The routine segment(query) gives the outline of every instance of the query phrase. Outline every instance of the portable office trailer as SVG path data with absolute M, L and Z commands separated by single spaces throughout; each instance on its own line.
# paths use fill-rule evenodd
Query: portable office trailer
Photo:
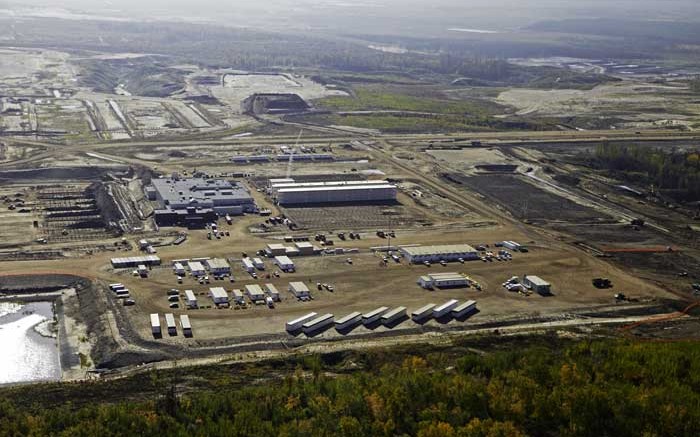
M 193 308 L 198 308 L 198 302 L 197 298 L 194 293 L 193 290 L 185 290 L 185 299 L 186 305 L 190 308 L 195 309 Z
M 239 289 L 234 289 L 232 292 L 232 296 L 235 303 L 240 305 L 245 303 L 245 300 L 243 292 Z
M 289 283 L 288 290 L 297 298 L 308 297 L 310 293 L 308 288 L 305 283 L 298 281 Z
M 296 249 L 298 249 L 300 255 L 314 255 L 315 251 L 315 247 L 309 242 L 296 242 L 295 245 Z
M 259 270 L 265 270 L 265 265 L 261 258 L 253 258 L 253 265 Z
M 469 300 L 455 307 L 452 311 L 453 317 L 458 318 L 468 314 L 476 309 L 477 302 L 473 300 Z
M 111 258 L 111 263 L 114 268 L 132 268 L 136 267 L 140 264 L 143 264 L 147 266 L 160 265 L 161 261 L 159 257 L 154 255 L 148 255 L 146 256 L 137 257 L 115 258 Z
M 459 300 L 452 299 L 441 305 L 433 309 L 433 315 L 435 318 L 439 318 L 448 314 L 459 304 Z
M 223 287 L 211 287 L 209 293 L 209 295 L 212 299 L 214 303 L 218 305 L 221 304 L 229 304 L 229 298 L 227 293 Z
M 286 248 L 287 247 L 282 244 L 276 243 L 272 243 L 274 244 L 268 244 L 265 250 L 266 253 L 268 257 L 279 256 L 284 256 L 286 252 Z
M 138 274 L 142 277 L 144 277 L 148 276 L 149 269 L 148 271 L 148 269 L 145 265 L 141 264 L 137 266 L 137 270 Z
M 436 304 L 430 303 L 419 309 L 412 312 L 411 318 L 416 321 L 428 318 L 428 317 L 432 316 Z
M 355 325 L 360 322 L 361 322 L 362 318 L 362 313 L 358 312 L 354 312 L 342 318 L 335 321 L 337 331 L 338 330 L 343 330 L 351 327 Z
M 246 293 L 251 301 L 255 303 L 263 303 L 265 299 L 265 294 L 260 286 L 256 284 L 245 285 Z
M 551 284 L 541 278 L 537 276 L 531 275 L 525 275 L 522 282 L 525 286 L 540 294 L 545 295 L 551 294 Z
M 320 330 L 334 323 L 334 319 L 333 314 L 325 314 L 307 322 L 302 325 L 302 332 L 307 335 Z
M 152 313 L 154 314 L 150 314 L 150 320 L 152 331 L 153 334 L 156 335 L 161 333 L 161 328 L 159 316 L 157 313 Z
M 231 273 L 231 267 L 225 259 L 218 258 L 215 258 L 204 261 L 209 270 L 211 274 L 218 275 L 225 275 Z
M 251 259 L 249 258 L 243 258 L 241 262 L 244 269 L 245 270 L 249 273 L 251 273 L 255 271 L 256 270 L 254 265 Z
M 407 307 L 400 306 L 381 315 L 381 319 L 383 324 L 388 324 L 396 321 L 406 316 Z
M 278 266 L 281 270 L 286 271 L 293 271 L 295 270 L 295 266 L 291 259 L 289 257 L 285 256 L 276 256 L 274 259 L 274 264 Z
M 512 241 L 503 241 L 502 243 L 503 247 L 505 247 L 511 250 L 518 251 L 522 247 L 519 243 Z
M 425 275 L 419 278 L 418 283 L 422 287 L 427 289 L 438 288 L 450 288 L 467 287 L 471 285 L 471 281 L 465 276 L 461 274 L 452 272 L 447 272 L 445 273 L 437 273 Z
M 188 315 L 181 315 L 180 318 L 180 324 L 182 329 L 185 336 L 192 336 L 192 329 L 189 317 Z
M 370 324 L 379 320 L 384 313 L 389 310 L 389 308 L 384 306 L 376 309 L 368 313 L 364 314 L 363 313 L 362 319 L 364 324 Z
M 173 273 L 179 276 L 185 276 L 186 272 L 186 271 L 182 263 L 178 262 L 177 262 L 173 264 Z
M 166 315 L 165 313 L 166 327 L 167 325 L 168 334 L 172 335 L 176 335 L 177 331 L 175 319 L 174 315 L 171 313 L 167 313 Z
M 275 285 L 271 284 L 265 284 L 265 290 L 268 295 L 275 301 L 280 301 L 280 294 Z
M 431 262 L 450 261 L 458 261 L 460 258 L 464 260 L 475 260 L 479 258 L 478 251 L 471 246 L 466 244 L 455 244 L 451 245 L 414 246 L 403 246 L 398 249 L 403 256 L 410 263 L 419 264 L 426 261 Z
M 126 288 L 120 288 L 115 291 L 116 296 L 120 298 L 127 297 L 129 296 L 130 292 L 130 290 Z
M 115 290 L 120 289 L 124 288 L 124 286 L 122 283 L 113 283 L 108 285 L 111 291 L 117 291 Z
M 317 316 L 317 312 L 312 312 L 293 320 L 286 323 L 286 331 L 295 331 L 302 328 L 303 324 L 313 319 Z
M 196 277 L 200 276 L 204 276 L 206 274 L 205 269 L 201 262 L 195 261 L 190 261 L 192 262 L 188 262 L 188 267 L 192 275 Z

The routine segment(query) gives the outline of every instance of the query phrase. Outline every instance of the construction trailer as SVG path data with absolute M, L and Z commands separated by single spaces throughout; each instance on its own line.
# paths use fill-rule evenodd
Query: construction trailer
M 188 263 L 188 267 L 192 275 L 193 276 L 197 277 L 206 275 L 206 271 L 204 267 L 201 262 L 197 261 L 191 261 L 189 262 Z
M 400 306 L 396 308 L 386 312 L 381 316 L 382 323 L 385 325 L 393 323 L 402 318 L 406 317 L 407 308 L 403 306 Z
M 255 272 L 256 270 L 255 266 L 250 258 L 246 257 L 241 260 L 242 266 L 245 271 L 249 273 Z
M 382 306 L 368 313 L 363 314 L 362 318 L 363 324 L 367 325 L 375 322 L 379 320 L 383 314 L 389 310 L 389 308 L 385 306 Z
M 275 285 L 271 284 L 267 283 L 269 284 L 265 284 L 265 290 L 269 297 L 270 297 L 275 301 L 279 302 L 281 299 L 280 294 L 278 290 Z
M 145 265 L 141 264 L 137 266 L 137 273 L 143 278 L 147 277 L 149 273 L 149 270 Z
M 265 265 L 262 259 L 258 258 L 253 258 L 252 262 L 256 269 L 261 270 L 265 270 Z
M 296 331 L 302 328 L 303 324 L 313 319 L 317 316 L 317 312 L 312 312 L 291 321 L 287 322 L 285 327 L 287 331 Z
M 148 266 L 153 266 L 161 264 L 161 260 L 158 256 L 152 255 L 145 256 L 136 257 L 116 258 L 112 258 L 111 263 L 114 268 L 134 268 L 141 264 Z
M 412 312 L 411 317 L 414 321 L 424 320 L 432 316 L 434 311 L 436 304 L 430 303 Z
M 177 330 L 175 318 L 173 314 L 171 313 L 166 313 L 165 315 L 165 319 L 168 332 L 169 335 L 175 335 L 177 334 Z
M 215 258 L 204 261 L 211 274 L 216 275 L 227 275 L 231 273 L 231 268 L 229 264 L 225 259 L 219 258 Z
M 160 335 L 161 333 L 161 326 L 159 316 L 157 313 L 153 313 L 151 314 L 150 315 L 150 320 L 152 332 L 152 334 L 156 335 Z
M 472 281 L 469 278 L 462 274 L 454 272 L 448 272 L 444 273 L 432 273 L 427 275 L 421 276 L 417 282 L 420 286 L 426 289 L 441 288 L 454 288 L 469 287 Z
M 245 286 L 245 292 L 248 297 L 253 303 L 257 304 L 261 304 L 265 302 L 265 294 L 259 284 L 250 284 Z
M 433 318 L 439 318 L 451 313 L 452 310 L 459 304 L 459 300 L 452 299 L 443 304 L 439 306 L 434 308 L 433 313 Z
M 286 250 L 287 248 L 285 245 L 277 243 L 271 243 L 273 244 L 268 244 L 265 249 L 266 254 L 268 257 L 283 256 L 286 254 Z
M 316 253 L 316 249 L 314 245 L 312 243 L 308 242 L 296 242 L 294 244 L 299 253 L 299 255 L 304 256 L 308 256 L 313 255 Z
M 442 261 L 451 262 L 462 260 L 466 261 L 479 259 L 479 254 L 477 250 L 471 246 L 466 244 L 455 244 L 451 245 L 439 245 L 421 246 L 399 247 L 399 251 L 409 263 L 418 264 L 426 262 L 434 263 Z
M 113 283 L 108 285 L 111 291 L 115 292 L 120 289 L 124 289 L 126 287 L 121 283 Z
M 306 322 L 302 326 L 302 332 L 307 336 L 333 324 L 334 322 L 334 318 L 333 314 L 325 314 Z
M 519 251 L 521 248 L 523 246 L 516 242 L 512 241 L 505 241 L 501 242 L 502 246 L 514 251 Z
M 245 303 L 245 300 L 243 292 L 239 289 L 234 289 L 232 292 L 232 297 L 235 304 L 241 305 Z
M 548 282 L 537 276 L 531 275 L 525 275 L 522 282 L 526 287 L 542 295 L 551 295 L 551 284 Z
M 297 298 L 306 298 L 310 296 L 310 292 L 308 288 L 304 282 L 296 281 L 289 283 L 288 290 L 290 292 Z
M 477 302 L 473 300 L 469 300 L 455 307 L 452 311 L 452 316 L 455 318 L 459 318 L 464 316 L 476 310 Z
M 219 305 L 224 305 L 229 304 L 229 297 L 226 291 L 223 287 L 211 287 L 209 292 L 209 296 L 213 299 L 214 304 Z
M 335 321 L 335 325 L 336 330 L 340 331 L 345 330 L 352 327 L 356 325 L 362 321 L 362 313 L 358 312 L 353 312 Z
M 276 256 L 274 259 L 274 264 L 278 266 L 282 271 L 287 272 L 295 272 L 295 265 L 291 259 L 287 256 Z
M 182 263 L 176 261 L 173 265 L 173 273 L 179 276 L 184 276 L 186 275 L 186 271 Z
M 192 335 L 192 328 L 189 317 L 188 315 L 181 315 L 180 318 L 180 324 L 181 328 L 183 331 L 183 335 L 187 337 L 191 337 Z
M 193 291 L 194 290 L 185 290 L 185 302 L 187 307 L 191 309 L 195 309 L 198 308 L 198 300 L 196 296 Z

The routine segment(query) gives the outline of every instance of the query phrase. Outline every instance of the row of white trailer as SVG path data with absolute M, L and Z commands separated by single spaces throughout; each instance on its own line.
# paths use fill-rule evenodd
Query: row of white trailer
M 394 323 L 407 317 L 407 308 L 403 306 L 392 308 L 383 306 L 366 313 L 354 312 L 336 320 L 332 314 L 318 315 L 315 311 L 286 323 L 285 329 L 291 333 L 302 332 L 306 335 L 311 335 L 334 324 L 337 331 L 342 333 L 360 324 L 366 326 L 380 323 L 385 326 L 393 327 Z M 472 299 L 462 303 L 455 298 L 439 305 L 431 303 L 411 313 L 411 319 L 418 323 L 423 323 L 431 318 L 442 319 L 448 316 L 459 319 L 475 311 L 477 302 Z
M 274 284 L 265 284 L 264 288 L 257 284 L 250 284 L 244 286 L 245 293 L 239 289 L 233 289 L 230 296 L 223 287 L 211 287 L 209 291 L 209 296 L 216 305 L 228 305 L 232 299 L 235 304 L 245 304 L 245 295 L 255 304 L 269 303 L 268 298 L 275 302 L 281 301 L 281 296 L 279 291 Z M 185 290 L 187 306 L 191 308 L 198 308 L 197 298 L 191 290 Z
M 173 336 L 177 334 L 177 327 L 175 317 L 171 312 L 164 315 L 165 321 L 165 326 L 169 335 Z M 162 330 L 160 316 L 156 313 L 151 313 L 150 318 L 151 329 L 153 335 L 162 335 Z M 192 336 L 192 328 L 189 317 L 188 315 L 180 315 L 180 326 L 185 336 Z

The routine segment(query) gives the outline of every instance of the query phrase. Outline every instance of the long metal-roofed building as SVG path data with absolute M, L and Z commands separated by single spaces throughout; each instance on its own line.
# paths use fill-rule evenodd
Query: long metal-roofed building
M 112 258 L 111 263 L 114 268 L 126 268 L 137 267 L 140 265 L 148 266 L 159 265 L 161 264 L 161 260 L 158 256 L 152 255 L 148 255 L 146 256 L 133 257 L 119 258 Z
M 451 245 L 435 245 L 425 246 L 399 247 L 399 250 L 406 259 L 411 263 L 417 263 L 447 261 L 445 262 L 457 261 L 461 259 L 466 261 L 479 259 L 479 255 L 477 250 L 471 246 L 466 244 L 455 244 Z
M 203 220 L 211 221 L 218 216 L 228 215 L 238 215 L 249 212 L 255 212 L 257 208 L 254 200 L 249 191 L 240 184 L 218 179 L 192 178 L 174 178 L 153 179 L 150 187 L 146 190 L 149 200 L 157 202 L 159 206 L 155 212 L 156 222 L 161 226 L 196 224 Z
M 396 202 L 397 187 L 386 181 L 375 181 L 361 180 L 359 181 L 302 182 L 291 182 L 273 183 L 270 188 L 272 197 L 279 205 L 299 205 L 308 204 L 341 203 L 384 202 Z

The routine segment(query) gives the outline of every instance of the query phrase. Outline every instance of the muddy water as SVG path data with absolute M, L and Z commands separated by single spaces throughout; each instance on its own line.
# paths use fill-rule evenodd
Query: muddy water
M 48 302 L 18 303 L 0 302 L 0 346 L 3 350 L 0 354 L 0 384 L 54 380 L 60 379 L 61 373 L 58 344 L 56 339 L 44 335 L 48 331 L 42 323 L 53 319 L 53 311 L 52 304 Z

